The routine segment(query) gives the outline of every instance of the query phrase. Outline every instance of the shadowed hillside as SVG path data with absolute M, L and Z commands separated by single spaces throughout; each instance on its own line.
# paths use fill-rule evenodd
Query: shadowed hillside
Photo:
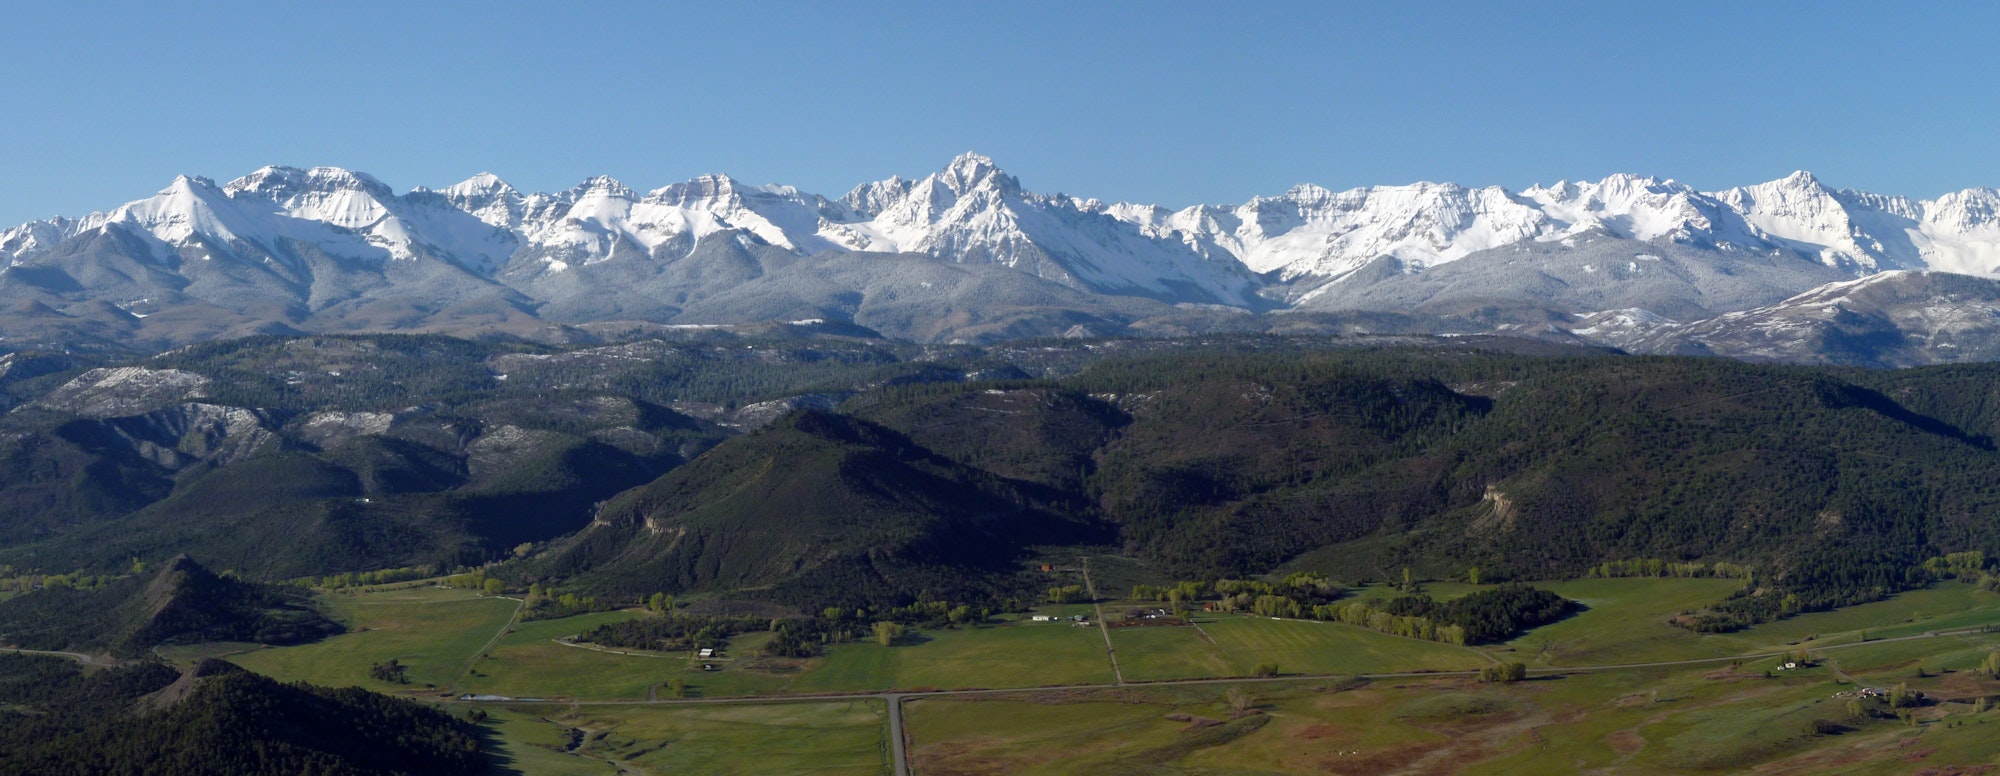
M 1020 550 L 1030 544 L 1072 542 L 1096 533 L 1088 522 L 1065 517 L 1006 479 L 957 463 L 918 446 L 902 435 L 860 419 L 806 410 L 718 448 L 654 482 L 624 494 L 604 506 L 593 524 L 536 567 L 557 577 L 585 576 L 594 588 L 629 594 L 660 590 L 721 590 L 777 586 L 772 595 L 791 601 L 895 601 L 920 590 L 959 595 L 978 592 L 992 575 L 1006 575 Z
M 0 640 L 22 647 L 45 650 L 104 651 L 121 655 L 136 655 L 161 644 L 236 641 L 283 644 L 310 640 L 341 632 L 342 628 L 313 609 L 305 592 L 221 577 L 182 555 L 151 575 L 135 574 L 86 589 L 65 582 L 0 602 Z

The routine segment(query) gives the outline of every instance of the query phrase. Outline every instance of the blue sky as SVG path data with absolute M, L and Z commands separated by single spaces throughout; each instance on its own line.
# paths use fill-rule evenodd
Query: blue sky
M 1925 197 L 1969 186 L 2000 186 L 2000 59 L 1991 52 L 2000 3 L 1173 3 L 358 3 L 57 4 L 6 11 L 7 47 L 0 60 L 0 224 L 106 208 L 152 193 L 183 171 L 228 180 L 265 164 L 332 165 L 371 172 L 398 189 L 446 185 L 487 169 L 528 190 L 560 189 L 602 172 L 645 190 L 710 171 L 836 195 L 867 179 L 927 174 L 964 150 L 983 151 L 1036 190 L 1174 205 L 1238 201 L 1308 181 L 1335 188 L 1431 179 L 1512 187 L 1631 171 L 1719 189 L 1810 168 L 1832 185 Z

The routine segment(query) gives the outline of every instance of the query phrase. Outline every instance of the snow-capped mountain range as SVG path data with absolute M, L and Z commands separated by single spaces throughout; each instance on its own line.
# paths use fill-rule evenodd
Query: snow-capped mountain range
M 218 307 L 238 317 L 235 326 L 262 321 L 307 331 L 329 310 L 348 321 L 337 328 L 404 327 L 466 306 L 564 323 L 619 319 L 682 323 L 770 312 L 792 299 L 800 312 L 854 316 L 889 292 L 884 254 L 914 254 L 958 269 L 953 310 L 981 303 L 975 296 L 1003 285 L 1008 309 L 1078 306 L 1077 299 L 1113 299 L 1105 304 L 1213 305 L 1239 309 L 1432 313 L 1476 303 L 1539 307 L 1579 316 L 1634 306 L 1655 314 L 1720 314 L 1779 301 L 1813 286 L 1893 270 L 1929 270 L 1993 277 L 2000 274 L 2000 191 L 1973 188 L 1928 201 L 1832 189 L 1807 173 L 1725 191 L 1703 192 L 1675 181 L 1626 175 L 1513 190 L 1426 183 L 1333 191 L 1309 184 L 1243 203 L 1178 209 L 1033 193 L 981 155 L 965 154 L 930 176 L 865 183 L 838 199 L 711 174 L 643 193 L 601 176 L 559 193 L 522 193 L 490 173 L 441 189 L 416 188 L 401 195 L 367 174 L 331 168 L 267 167 L 225 184 L 185 175 L 150 197 L 86 216 L 36 221 L 0 232 L 0 298 L 76 317 L 83 303 L 105 303 L 138 317 L 187 303 Z M 739 315 L 710 303 L 732 295 L 748 299 Z M 1034 290 L 992 272 L 1000 268 L 1038 281 Z M 925 282 L 893 294 L 923 296 L 939 286 Z M 844 296 L 800 286 L 853 284 Z M 402 312 L 382 312 L 391 297 Z

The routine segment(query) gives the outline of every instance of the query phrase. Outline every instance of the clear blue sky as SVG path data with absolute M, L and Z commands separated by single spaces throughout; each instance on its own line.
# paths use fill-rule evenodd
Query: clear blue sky
M 836 195 L 865 180 L 926 174 L 966 149 L 986 152 L 1032 189 L 1170 205 L 1237 201 L 1309 181 L 1334 188 L 1428 180 L 1521 187 L 1630 170 L 1719 189 L 1810 168 L 1832 185 L 1920 196 L 2000 181 L 2000 57 L 1993 54 L 2000 4 L 1779 2 L 1093 3 L 291 3 L 52 3 L 7 9 L 0 65 L 0 223 L 91 211 L 148 195 L 182 172 L 227 180 L 265 164 L 336 165 L 373 173 L 396 188 L 443 186 L 488 169 L 526 190 L 554 190 L 603 172 L 645 190 L 710 171 Z

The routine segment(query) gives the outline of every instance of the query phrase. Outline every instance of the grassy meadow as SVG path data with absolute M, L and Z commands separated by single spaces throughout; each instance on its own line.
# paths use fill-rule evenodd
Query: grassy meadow
M 1330 623 L 1225 615 L 1196 615 L 1192 625 L 1113 628 L 1111 634 L 1126 681 L 1136 682 L 1211 677 L 1249 677 L 1260 664 L 1274 664 L 1286 674 L 1347 674 L 1386 672 L 1475 670 L 1492 662 L 1477 651 L 1445 644 L 1398 637 L 1358 627 Z
M 287 681 L 300 680 L 326 686 L 359 686 L 387 692 L 429 687 L 448 689 L 456 684 L 474 655 L 510 621 L 519 605 L 517 600 L 481 596 L 465 590 L 428 587 L 410 587 L 386 591 L 321 596 L 327 612 L 348 628 L 348 632 L 312 644 L 255 649 L 228 657 L 232 662 L 256 672 Z M 381 682 L 370 677 L 370 666 L 392 659 L 407 667 L 408 686 Z
M 503 749 L 501 767 L 525 774 L 690 773 L 713 774 L 881 774 L 889 770 L 885 703 L 875 700 L 704 706 L 519 706 L 496 710 L 492 718 Z
M 831 647 L 788 688 L 800 692 L 825 692 L 879 689 L 952 689 L 1022 687 L 1113 682 L 1113 675 L 1102 637 L 1097 627 L 1075 627 L 1067 622 L 1022 622 L 1013 624 L 974 627 L 958 630 L 925 630 L 903 644 L 887 647 L 871 643 L 840 644 Z
M 914 765 L 926 776 L 976 774 L 1259 773 L 1684 774 L 1756 771 L 1771 774 L 1900 773 L 1993 763 L 2000 750 L 2000 712 L 1973 714 L 1969 705 L 1924 709 L 1911 726 L 1891 717 L 1852 718 L 1836 693 L 1848 688 L 1823 671 L 1776 676 L 1724 666 L 1628 671 L 1492 684 L 1445 677 L 1326 685 L 1309 682 L 1239 685 L 1251 697 L 1233 706 L 1226 685 L 1153 687 L 992 698 L 927 698 L 906 705 Z M 2000 693 L 2000 682 L 1980 678 L 1971 689 Z M 1813 726 L 1818 719 L 1839 726 L 1822 733 Z
M 1200 772 L 1316 773 L 1453 772 L 1474 774 L 1601 773 L 1716 773 L 1752 767 L 1767 773 L 1895 773 L 2000 762 L 2000 713 L 1974 714 L 1973 700 L 2000 695 L 2000 684 L 1977 669 L 2000 645 L 2000 632 L 1903 639 L 1943 630 L 2000 623 L 2000 596 L 1953 582 L 1863 606 L 1803 615 L 1730 634 L 1695 634 L 1667 625 L 1669 616 L 1714 602 L 1736 588 L 1730 580 L 1614 579 L 1540 583 L 1584 605 L 1574 615 L 1497 646 L 1462 648 L 1329 623 L 1202 613 L 1188 626 L 1112 627 L 1112 638 L 1128 688 L 910 699 L 905 707 L 914 763 L 922 774 Z M 806 660 L 762 657 L 763 631 L 737 636 L 724 658 L 702 662 L 680 654 L 620 654 L 557 642 L 600 624 L 650 615 L 621 611 L 511 624 L 518 601 L 417 585 L 321 596 L 349 633 L 301 646 L 207 645 L 166 651 L 179 660 L 217 654 L 275 678 L 394 691 L 430 690 L 588 701 L 669 700 L 677 678 L 687 699 L 834 693 L 1110 684 L 1114 679 L 1099 628 L 1014 618 L 979 627 L 921 630 L 893 646 L 847 642 Z M 488 730 L 499 772 L 528 774 L 703 773 L 884 773 L 886 706 L 877 699 L 786 701 L 747 704 L 492 706 Z M 1292 675 L 1466 671 L 1506 659 L 1556 668 L 1718 658 L 1803 647 L 1827 660 L 1815 669 L 1769 673 L 1777 659 L 1729 661 L 1541 677 L 1503 686 L 1452 676 L 1172 686 L 1147 682 L 1248 675 L 1267 662 Z M 1843 677 L 1877 688 L 1903 684 L 1935 699 L 1906 723 L 1888 716 L 1854 720 L 1836 693 L 1854 689 Z M 388 685 L 369 678 L 369 666 L 393 658 L 408 666 L 411 685 Z M 1429 591 L 1442 599 L 1478 588 L 1438 584 Z M 1084 614 L 1091 608 L 1068 604 L 1045 613 Z M 1841 726 L 1835 735 L 1814 731 L 1820 719 Z

